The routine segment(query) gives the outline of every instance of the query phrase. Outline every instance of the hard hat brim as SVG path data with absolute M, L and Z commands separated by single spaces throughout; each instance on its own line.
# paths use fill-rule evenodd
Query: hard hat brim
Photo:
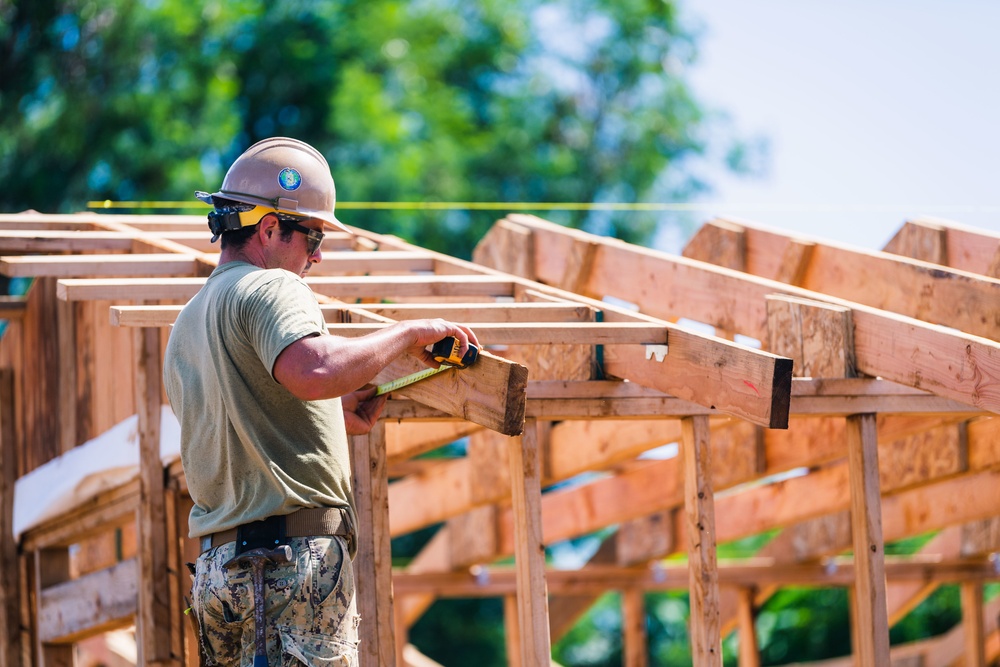
M 263 198 L 245 194 L 222 191 L 211 193 L 196 190 L 195 197 L 204 202 L 214 206 L 214 197 L 255 205 L 261 205 L 271 207 L 277 212 L 284 213 L 305 218 L 316 218 L 324 221 L 345 232 L 353 233 L 348 227 L 338 220 L 332 211 L 315 210 L 311 209 L 275 207 L 273 203 Z

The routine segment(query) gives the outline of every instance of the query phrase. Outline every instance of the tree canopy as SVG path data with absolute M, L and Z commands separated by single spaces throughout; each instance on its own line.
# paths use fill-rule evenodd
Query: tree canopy
M 20 0 L 0 0 L 0 172 L 12 186 L 0 193 L 0 210 L 79 211 L 90 200 L 192 201 L 192 190 L 217 187 L 229 164 L 251 143 L 267 136 L 288 135 L 310 142 L 328 156 L 341 200 L 356 202 L 645 202 L 687 199 L 706 188 L 686 164 L 705 153 L 711 116 L 694 98 L 684 76 L 696 57 L 695 38 L 673 0 L 217 0 L 194 4 L 177 0 Z M 421 245 L 463 256 L 502 211 L 363 208 L 339 211 L 347 223 L 399 235 Z M 658 220 L 652 212 L 552 211 L 546 218 L 635 241 L 647 241 Z

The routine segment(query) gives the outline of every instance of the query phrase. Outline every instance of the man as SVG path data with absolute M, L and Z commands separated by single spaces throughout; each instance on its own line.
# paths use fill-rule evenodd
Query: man
M 302 278 L 320 260 L 324 222 L 347 230 L 334 216 L 335 190 L 327 161 L 315 148 L 292 138 L 271 138 L 253 145 L 232 164 L 218 193 L 196 193 L 215 207 L 208 217 L 214 240 L 221 237 L 221 259 L 201 290 L 183 309 L 171 332 L 165 355 L 164 380 L 169 400 L 181 424 L 181 459 L 194 505 L 190 515 L 190 536 L 202 539 L 202 553 L 196 564 L 192 608 L 199 626 L 203 653 L 208 665 L 252 665 L 255 659 L 253 559 L 254 554 L 270 554 L 265 573 L 266 653 L 271 665 L 356 665 L 358 628 L 352 565 L 354 517 L 347 435 L 367 433 L 377 420 L 386 399 L 365 386 L 394 359 L 408 352 L 437 367 L 426 347 L 450 335 L 461 341 L 461 354 L 478 341 L 470 329 L 439 319 L 401 322 L 359 339 L 329 336 L 315 296 Z

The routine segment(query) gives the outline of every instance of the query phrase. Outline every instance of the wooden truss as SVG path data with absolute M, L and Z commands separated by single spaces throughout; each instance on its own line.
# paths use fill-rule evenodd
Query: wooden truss
M 741 667 L 758 665 L 754 612 L 781 585 L 848 586 L 853 592 L 854 664 L 879 665 L 912 658 L 924 665 L 984 665 L 1000 653 L 995 604 L 984 602 L 982 583 L 999 578 L 993 558 L 1000 532 L 1000 309 L 1000 236 L 931 219 L 908 222 L 882 252 L 844 247 L 729 219 L 703 224 L 680 257 L 561 227 L 530 216 L 511 215 L 492 226 L 470 263 L 366 231 L 327 234 L 323 261 L 308 277 L 335 335 L 357 336 L 402 319 L 439 316 L 471 324 L 488 352 L 476 367 L 438 375 L 394 393 L 379 424 L 368 436 L 352 438 L 354 482 L 362 530 L 358 557 L 363 665 L 423 664 L 407 644 L 407 630 L 438 596 L 502 596 L 511 665 L 548 665 L 552 644 L 602 592 L 621 591 L 626 664 L 645 666 L 643 591 L 686 588 L 691 598 L 691 641 L 695 666 L 721 666 L 721 636 L 738 631 Z M 0 560 L 0 665 L 71 663 L 74 641 L 135 623 L 142 663 L 197 664 L 194 638 L 182 612 L 190 582 L 183 564 L 198 556 L 185 528 L 190 502 L 180 466 L 160 464 L 161 359 L 170 324 L 219 259 L 201 216 L 0 215 L 0 275 L 34 279 L 29 295 L 0 302 L 8 327 L 0 343 L 0 465 L 4 473 L 1 518 L 9 537 L 15 480 L 137 414 L 139 475 L 27 530 L 18 544 L 6 539 Z M 964 622 L 951 635 L 889 650 L 889 628 L 940 584 L 961 583 Z M 543 545 L 616 528 L 586 566 L 571 572 L 546 568 Z M 391 568 L 390 538 L 440 524 L 432 540 L 404 571 Z M 719 562 L 715 545 L 773 530 L 779 534 L 749 560 Z M 887 558 L 884 543 L 934 531 L 936 536 L 915 557 Z M 417 457 L 460 438 L 468 438 L 467 455 L 457 458 Z M 401 359 L 376 380 L 386 382 L 418 366 Z M 684 566 L 664 565 L 666 555 L 686 554 Z M 649 456 L 675 443 L 679 456 Z M 514 569 L 494 564 L 513 555 Z

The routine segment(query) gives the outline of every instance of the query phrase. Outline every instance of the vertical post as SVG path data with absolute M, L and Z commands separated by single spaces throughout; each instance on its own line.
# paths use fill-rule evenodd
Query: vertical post
M 985 634 L 983 600 L 983 586 L 981 582 L 962 582 L 961 587 L 961 595 L 962 615 L 964 631 L 964 643 L 965 667 L 985 667 L 986 663 L 985 652 Z
M 362 640 L 359 646 L 359 667 L 396 667 L 396 647 L 393 624 L 393 604 L 391 558 L 391 540 L 389 531 L 388 488 L 384 422 L 379 421 L 366 436 L 351 436 L 353 484 L 358 521 L 357 531 L 358 547 L 354 563 L 358 612 L 363 620 Z
M 518 605 L 516 595 L 505 595 L 503 598 L 503 607 L 505 631 L 505 643 L 507 658 L 507 663 L 509 667 L 521 667 L 521 641 L 518 612 Z
M 189 518 L 193 503 L 190 496 L 175 487 L 177 500 L 175 509 L 178 540 L 176 546 L 180 571 L 177 575 L 181 583 L 180 589 L 181 611 L 181 628 L 183 637 L 182 660 L 183 665 L 198 665 L 200 661 L 200 639 L 197 635 L 192 617 L 183 613 L 183 609 L 190 606 L 191 602 L 189 595 L 193 582 L 186 564 L 195 562 L 200 554 L 200 539 L 187 537 L 189 530 Z M 170 486 L 178 487 L 175 479 Z
M 408 627 L 406 622 L 402 604 L 393 604 L 393 616 L 395 647 L 396 667 L 405 667 L 407 664 L 405 657 L 405 649 L 408 642 Z
M 741 587 L 738 592 L 739 596 L 738 619 L 738 667 L 760 667 L 760 657 L 755 628 L 755 603 L 756 589 L 752 587 Z
M 850 415 L 847 419 L 847 433 L 853 546 L 855 557 L 855 603 L 857 636 L 854 643 L 858 664 L 864 667 L 875 667 L 890 664 L 888 619 L 885 580 L 884 544 L 882 531 L 876 422 L 875 414 Z
M 695 667 L 722 667 L 719 597 L 713 490 L 711 475 L 711 456 L 709 446 L 709 427 L 707 415 L 682 418 L 682 446 L 684 473 L 686 526 L 688 539 L 690 614 L 690 631 L 693 663 Z
M 171 650 L 171 630 L 172 626 L 164 472 L 160 454 L 162 395 L 162 370 L 159 328 L 135 328 L 134 345 L 136 358 L 135 399 L 138 420 L 140 503 L 138 510 L 139 572 L 137 627 L 139 656 L 141 664 L 168 664 L 176 662 Z
M 541 462 L 536 421 L 528 418 L 525 422 L 523 436 L 509 439 L 509 462 L 511 475 L 515 544 L 515 559 L 522 667 L 539 667 L 551 664 L 551 657 L 544 545 L 542 539 L 541 496 Z
M 59 408 L 57 412 L 59 420 L 60 453 L 64 453 L 77 446 L 77 402 L 76 391 L 77 347 L 76 342 L 75 301 L 59 300 L 56 306 L 57 318 L 56 322 L 60 353 L 58 362 L 60 378 L 59 389 Z
M 13 667 L 20 663 L 20 614 L 21 608 L 19 575 L 20 571 L 17 546 L 13 539 L 13 508 L 14 488 L 18 471 L 14 424 L 13 370 L 0 368 L 0 533 L 3 537 L 0 541 L 0 667 Z
M 640 587 L 631 587 L 622 590 L 622 614 L 624 661 L 625 667 L 648 667 L 648 645 L 646 627 L 646 614 L 644 592 Z

